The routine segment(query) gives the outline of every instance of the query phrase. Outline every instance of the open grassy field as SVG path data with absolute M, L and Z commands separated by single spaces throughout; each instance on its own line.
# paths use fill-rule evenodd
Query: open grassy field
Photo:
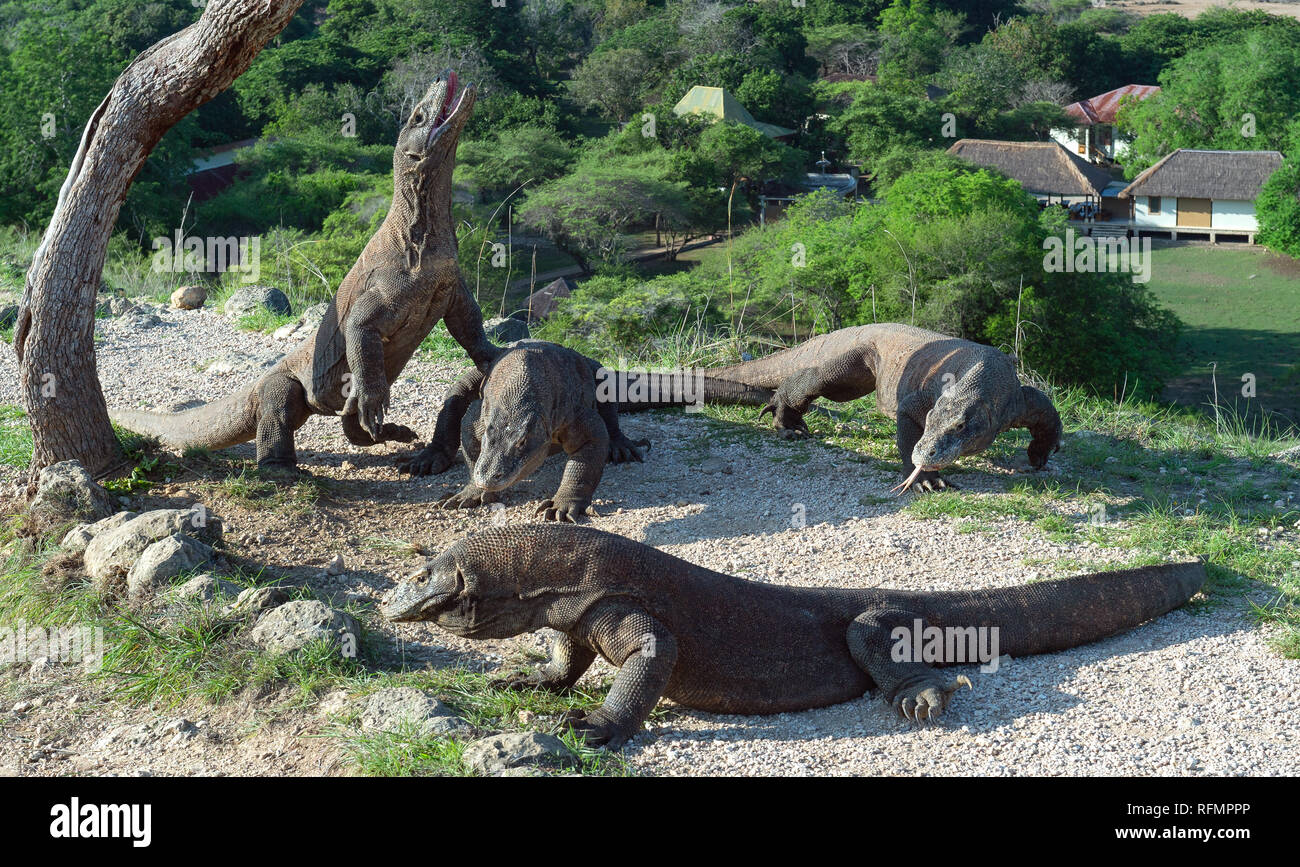
M 1164 396 L 1182 404 L 1206 408 L 1213 402 L 1216 379 L 1220 403 L 1254 415 L 1263 414 L 1280 423 L 1278 416 L 1300 424 L 1300 262 L 1257 248 L 1233 248 L 1171 245 L 1154 248 L 1150 286 L 1159 299 L 1184 321 L 1186 329 L 1179 345 L 1181 375 L 1169 383 Z M 1255 378 L 1256 398 L 1243 396 L 1243 376 L 1250 374 Z

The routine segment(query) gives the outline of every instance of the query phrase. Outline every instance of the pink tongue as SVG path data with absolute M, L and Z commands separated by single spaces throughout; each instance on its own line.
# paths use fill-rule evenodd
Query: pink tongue
M 454 102 L 454 98 L 457 90 L 458 80 L 456 73 L 449 70 L 447 83 L 448 87 L 446 96 L 438 120 L 440 125 L 449 115 Z

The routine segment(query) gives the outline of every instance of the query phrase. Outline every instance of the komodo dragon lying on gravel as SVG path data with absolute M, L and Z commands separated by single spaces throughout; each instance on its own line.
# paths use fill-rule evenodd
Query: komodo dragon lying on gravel
M 610 371 L 595 361 L 558 344 L 525 339 L 511 344 L 491 365 L 486 374 L 473 369 L 453 384 L 440 412 L 428 447 L 399 461 L 399 468 L 416 475 L 440 474 L 453 464 L 458 445 L 462 446 L 472 477 L 463 490 L 442 500 L 444 508 L 471 508 L 497 501 L 497 494 L 534 472 L 548 456 L 563 450 L 569 457 L 557 494 L 542 503 L 537 512 L 548 520 L 574 523 L 590 512 L 592 499 L 607 462 L 618 463 L 644 460 L 641 450 L 648 442 L 633 443 L 620 431 L 617 402 L 600 400 L 599 380 Z M 743 388 L 727 382 L 721 385 L 733 392 Z
M 760 359 L 703 371 L 706 376 L 776 391 L 764 407 L 784 436 L 802 436 L 809 433 L 802 416 L 818 396 L 842 403 L 876 391 L 879 411 L 897 420 L 897 445 L 907 479 L 895 489 L 929 490 L 951 486 L 937 472 L 962 457 L 984 451 L 1002 431 L 1019 427 L 1029 428 L 1032 438 L 1027 450 L 1031 466 L 1040 469 L 1060 446 L 1062 426 L 1057 412 L 1046 395 L 1034 387 L 1020 385 L 1013 358 L 991 347 L 901 324 L 876 324 L 840 329 Z M 748 403 L 752 400 L 729 401 L 722 395 L 705 395 L 706 403 Z
M 394 153 L 394 197 L 387 216 L 339 287 L 314 335 L 287 355 L 258 380 L 234 394 L 181 413 L 167 414 L 121 409 L 112 412 L 113 419 L 133 431 L 154 436 L 169 448 L 222 448 L 255 439 L 259 466 L 289 468 L 297 464 L 292 434 L 313 414 L 342 415 L 343 430 L 350 442 L 362 446 L 391 440 L 409 442 L 416 437 L 408 427 L 383 422 L 390 398 L 390 386 L 425 337 L 440 319 L 477 365 L 487 364 L 497 352 L 484 333 L 480 310 L 463 283 L 457 263 L 457 247 L 451 215 L 451 182 L 458 137 L 474 105 L 476 89 L 469 83 L 458 91 L 456 75 L 449 71 L 438 78 L 412 112 L 398 137 Z
M 1203 585 L 1205 566 L 1196 561 L 1093 574 L 1008 588 L 936 592 L 877 589 L 799 588 L 751 581 L 711 571 L 626 538 L 585 527 L 527 524 L 490 529 L 459 541 L 385 595 L 380 612 L 393 622 L 432 621 L 453 634 L 476 639 L 505 638 L 547 627 L 560 631 L 548 664 L 534 675 L 511 678 L 504 685 L 559 690 L 573 686 L 599 654 L 620 669 L 602 707 L 591 713 L 573 712 L 566 721 L 592 744 L 616 748 L 636 733 L 662 695 L 691 708 L 713 713 L 766 714 L 815 708 L 855 699 L 874 687 L 908 719 L 921 721 L 939 718 L 963 677 L 949 683 L 925 661 L 894 661 L 899 647 L 911 645 L 916 627 L 997 627 L 998 652 L 1018 656 L 1058 651 L 1095 641 L 1140 624 L 1182 605 Z

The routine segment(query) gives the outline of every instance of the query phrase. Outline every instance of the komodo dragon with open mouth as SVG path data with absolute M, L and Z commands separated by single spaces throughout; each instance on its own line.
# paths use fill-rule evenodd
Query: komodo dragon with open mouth
M 786 437 L 808 435 L 803 415 L 818 396 L 843 403 L 876 391 L 879 411 L 897 420 L 897 444 L 906 480 L 893 490 L 929 490 L 953 486 L 937 472 L 962 457 L 984 451 L 1000 433 L 1012 428 L 1028 428 L 1032 438 L 1027 450 L 1031 466 L 1039 470 L 1060 446 L 1062 427 L 1058 413 L 1047 396 L 1038 389 L 1020 384 L 1013 358 L 995 348 L 902 324 L 884 323 L 839 329 L 760 359 L 701 371 L 713 380 L 728 380 L 775 392 L 762 407 Z M 732 402 L 724 393 L 704 394 L 707 403 L 754 403 L 752 396 Z M 625 412 L 645 405 L 620 405 Z M 651 374 L 652 378 L 676 374 Z
M 471 480 L 462 490 L 441 500 L 443 508 L 472 508 L 498 501 L 498 494 L 537 470 L 548 456 L 563 450 L 569 458 L 558 491 L 539 506 L 537 513 L 549 521 L 576 522 L 592 512 L 591 502 L 607 463 L 641 462 L 646 441 L 632 442 L 620 430 L 616 400 L 601 400 L 600 379 L 612 373 L 598 362 L 558 344 L 536 340 L 520 340 L 509 345 L 485 372 L 470 370 L 452 385 L 439 413 L 431 441 L 424 449 L 399 459 L 398 468 L 417 476 L 440 473 L 452 466 L 459 444 L 470 467 Z M 748 388 L 724 381 L 719 386 L 737 397 Z
M 341 415 L 344 434 L 356 446 L 416 439 L 411 429 L 383 421 L 390 401 L 390 385 L 440 318 L 477 366 L 485 366 L 498 352 L 485 336 L 479 307 L 464 285 L 457 262 L 457 246 L 451 214 L 451 183 L 458 138 L 475 103 L 476 89 L 471 83 L 458 90 L 456 73 L 448 71 L 433 82 L 400 131 L 394 153 L 394 196 L 386 218 L 341 283 L 314 335 L 291 352 L 255 382 L 224 398 L 174 415 L 118 408 L 110 415 L 129 430 L 157 437 L 167 448 L 223 448 L 255 439 L 259 467 L 294 468 L 297 462 L 293 434 L 312 414 Z
M 599 655 L 619 669 L 602 707 L 592 713 L 572 712 L 565 721 L 591 744 L 617 748 L 636 733 L 662 695 L 695 710 L 731 714 L 768 714 L 817 708 L 858 698 L 874 687 L 907 718 L 918 722 L 939 718 L 963 677 L 949 682 L 926 661 L 896 661 L 901 640 L 911 643 L 917 628 L 997 628 L 998 652 L 1019 656 L 1053 652 L 1096 641 L 1171 611 L 1191 598 L 1205 581 L 1204 564 L 1194 561 L 1092 574 L 1007 588 L 935 592 L 876 589 L 801 588 L 751 581 L 711 571 L 634 541 L 592 528 L 553 524 L 526 524 L 491 529 L 460 540 L 387 593 L 380 612 L 393 622 L 432 621 L 453 634 L 474 639 L 501 639 L 548 627 L 560 631 L 549 662 L 534 675 L 512 677 L 502 685 L 562 690 L 573 686 Z M 981 661 L 945 656 L 935 662 Z

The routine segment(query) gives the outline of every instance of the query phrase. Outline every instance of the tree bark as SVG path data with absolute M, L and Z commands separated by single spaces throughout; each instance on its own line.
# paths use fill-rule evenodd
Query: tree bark
M 32 491 L 40 469 L 61 460 L 77 459 L 93 474 L 109 466 L 119 451 L 97 375 L 93 338 L 95 305 L 108 241 L 131 183 L 162 136 L 183 117 L 218 94 L 246 70 L 263 46 L 284 28 L 303 0 L 210 0 L 199 21 L 146 49 L 126 68 L 88 122 L 62 189 L 52 218 L 29 270 L 14 333 L 14 349 L 20 363 L 20 384 L 33 432 L 34 448 L 28 487 Z

